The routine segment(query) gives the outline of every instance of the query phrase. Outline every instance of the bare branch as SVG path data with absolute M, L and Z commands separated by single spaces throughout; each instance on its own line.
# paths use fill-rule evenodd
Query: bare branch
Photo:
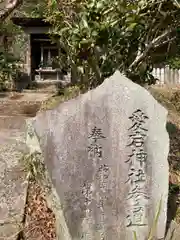
M 23 0 L 9 0 L 7 4 L 8 5 L 5 5 L 3 10 L 0 11 L 0 23 L 7 19 L 8 17 L 13 11 L 14 10 L 20 5 L 22 4 Z
M 156 31 L 161 25 L 165 19 L 166 17 L 164 14 L 163 17 L 159 23 L 155 25 L 157 26 L 155 27 L 154 27 L 157 20 L 157 18 L 159 14 L 163 4 L 162 1 L 159 6 L 158 11 L 157 10 L 156 15 L 152 21 L 152 23 L 149 30 L 146 38 L 145 45 L 147 45 L 149 41 L 150 36 L 154 35 L 152 33 Z
M 165 40 L 167 41 L 161 42 L 161 43 L 154 46 L 154 50 L 155 49 L 161 46 L 167 44 L 165 43 L 169 43 L 173 41 L 178 37 L 176 35 L 175 37 Z
M 142 52 L 139 56 L 138 54 L 136 58 L 133 62 L 129 67 L 130 71 L 131 70 L 139 64 L 147 55 L 152 48 L 156 48 L 155 47 L 158 43 L 160 47 L 161 44 L 164 44 L 164 40 L 162 43 L 162 39 L 163 40 L 168 36 L 170 36 L 168 35 L 177 29 L 175 28 L 171 29 L 173 28 L 169 29 L 164 32 L 159 36 L 156 38 L 150 43 L 149 44 L 144 51 L 145 52 Z

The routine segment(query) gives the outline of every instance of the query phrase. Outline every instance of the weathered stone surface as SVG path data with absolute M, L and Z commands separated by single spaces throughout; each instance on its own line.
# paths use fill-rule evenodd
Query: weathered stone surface
M 0 152 L 0 240 L 4 240 L 6 239 L 13 240 L 17 239 L 17 236 L 20 231 L 22 227 L 21 222 L 22 224 L 24 214 L 24 210 L 26 201 L 27 187 L 28 184 L 26 180 L 27 173 L 24 171 L 24 167 L 20 164 L 20 159 L 26 151 L 25 138 L 25 133 L 18 130 L 14 130 L 8 131 L 10 130 L 1 129 L 0 134 L 0 147 L 1 145 Z
M 40 181 L 40 185 L 42 186 L 46 196 L 46 200 L 49 208 L 52 210 L 55 215 L 56 222 L 55 226 L 56 230 L 56 239 L 58 240 L 62 240 L 63 235 L 63 239 L 70 240 L 72 240 L 71 239 L 66 223 L 63 213 L 60 200 L 56 190 L 53 185 L 49 175 L 48 170 L 46 166 L 44 166 L 45 168 L 42 176 L 38 180 Z M 26 123 L 27 127 L 26 143 L 29 149 L 29 153 L 32 155 L 37 154 L 39 154 L 38 160 L 43 164 L 44 164 L 44 160 L 42 154 L 42 153 L 37 136 L 31 123 L 32 121 L 31 119 L 27 119 Z
M 40 143 L 45 162 L 54 185 L 59 196 L 63 214 L 63 222 L 66 233 L 61 233 L 60 240 L 77 240 L 81 239 L 88 240 L 133 240 L 133 231 L 136 231 L 138 240 L 146 240 L 156 214 L 159 203 L 162 198 L 160 214 L 155 235 L 156 239 L 163 239 L 165 234 L 168 188 L 168 165 L 167 158 L 169 147 L 169 139 L 165 128 L 167 111 L 143 88 L 133 83 L 118 72 L 110 78 L 105 80 L 103 84 L 91 91 L 77 98 L 59 105 L 56 109 L 38 114 L 32 123 Z

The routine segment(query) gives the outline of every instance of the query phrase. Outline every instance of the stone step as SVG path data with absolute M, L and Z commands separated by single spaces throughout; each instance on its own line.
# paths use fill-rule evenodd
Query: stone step
M 27 147 L 25 143 L 26 133 L 26 120 L 29 117 L 33 117 L 39 109 L 42 102 L 48 98 L 51 95 L 49 94 L 26 93 L 16 99 L 11 100 L 10 97 L 12 96 L 0 96 L 0 240 L 17 240 L 19 232 L 22 230 L 22 224 L 24 217 L 24 211 L 26 203 L 27 190 L 28 186 L 27 177 L 27 173 L 22 163 L 21 159 L 28 151 Z
M 0 129 L 20 129 L 21 131 L 25 131 L 26 127 L 26 123 L 25 119 L 27 119 L 27 117 L 20 115 L 18 116 L 0 116 Z
M 35 116 L 37 111 L 40 109 L 41 103 L 42 102 L 35 102 L 19 101 L 13 102 L 15 101 L 0 101 L 0 116 L 11 116 L 20 115 L 24 115 L 29 116 L 27 115 L 34 116 Z

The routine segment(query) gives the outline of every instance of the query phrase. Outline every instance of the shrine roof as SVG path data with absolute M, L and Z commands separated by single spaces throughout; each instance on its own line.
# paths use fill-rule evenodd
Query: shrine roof
M 47 22 L 44 22 L 46 21 L 42 18 L 34 18 L 18 17 L 12 17 L 11 19 L 14 24 L 22 27 L 44 27 L 51 26 L 51 24 Z

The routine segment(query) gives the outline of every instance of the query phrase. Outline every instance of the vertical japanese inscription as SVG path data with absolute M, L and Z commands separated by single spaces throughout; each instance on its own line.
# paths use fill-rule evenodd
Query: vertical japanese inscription
M 98 140 L 103 139 L 105 138 L 103 134 L 101 129 L 96 127 L 95 126 L 92 130 L 92 131 L 88 137 L 90 139 L 91 143 L 88 147 L 88 151 L 90 159 L 91 158 L 96 158 L 101 159 L 102 157 L 102 147 L 99 143 Z
M 127 198 L 128 204 L 128 212 L 126 218 L 127 222 L 126 227 L 135 226 L 142 226 L 147 225 L 146 218 L 146 202 L 149 197 L 148 196 L 146 190 L 146 172 L 147 154 L 145 151 L 144 145 L 147 135 L 148 130 L 145 126 L 149 118 L 145 114 L 142 110 L 138 109 L 132 113 L 132 114 L 129 118 L 132 123 L 131 127 L 128 129 L 129 133 L 129 138 L 130 142 L 127 146 L 131 148 L 131 153 L 130 153 L 126 162 L 129 164 L 129 170 L 127 179 L 126 183 L 129 184 L 129 190 Z
M 97 165 L 97 161 L 99 162 L 102 158 L 102 148 L 99 142 L 100 139 L 104 139 L 105 138 L 103 134 L 101 129 L 95 126 L 92 130 L 88 137 L 89 141 L 90 139 L 90 143 L 88 146 L 88 159 L 92 161 L 94 165 L 94 167 L 95 169 Z M 88 182 L 83 183 L 82 192 L 85 198 L 85 205 L 88 211 L 93 199 L 93 194 L 94 188 L 93 184 L 92 184 Z M 94 178 L 93 179 L 94 181 Z
M 87 213 L 91 213 L 89 208 L 91 204 L 91 202 L 95 200 L 96 204 L 96 208 L 99 209 L 98 217 L 96 225 L 96 230 L 101 229 L 101 231 L 104 227 L 103 228 L 104 216 L 104 202 L 106 199 L 105 193 L 107 188 L 107 183 L 110 171 L 109 170 L 109 166 L 103 162 L 103 151 L 101 143 L 101 139 L 102 140 L 106 138 L 103 133 L 101 129 L 96 127 L 92 128 L 91 132 L 88 137 L 89 141 L 89 144 L 87 149 L 88 153 L 88 160 L 93 162 L 93 170 L 94 168 L 92 183 L 86 183 L 83 187 L 83 193 L 85 197 L 86 201 L 86 208 Z M 100 239 L 103 239 L 103 235 L 102 235 Z M 92 206 L 93 210 L 95 206 Z

